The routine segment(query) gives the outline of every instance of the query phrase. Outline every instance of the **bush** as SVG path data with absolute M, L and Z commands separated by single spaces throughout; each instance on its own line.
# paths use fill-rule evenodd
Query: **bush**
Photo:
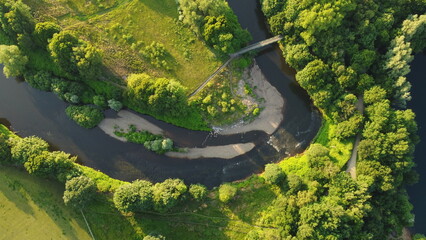
M 88 204 L 92 201 L 95 195 L 96 191 L 96 187 L 94 182 L 90 178 L 83 176 L 78 176 L 80 177 L 75 177 L 67 181 L 65 187 L 65 191 L 63 197 L 64 203 L 75 208 L 82 208 Z
M 53 77 L 49 72 L 45 71 L 38 71 L 37 73 L 33 74 L 34 73 L 25 74 L 25 79 L 31 87 L 44 91 L 51 91 L 52 87 L 52 85 L 51 87 Z
M 48 147 L 49 147 L 48 143 L 40 138 L 33 136 L 29 136 L 31 137 L 21 138 L 10 138 L 9 140 L 9 144 L 11 147 L 11 151 L 12 159 L 14 162 L 23 164 L 33 155 L 39 155 L 44 151 L 48 151 Z
M 108 99 L 108 106 L 112 109 L 117 112 L 121 110 L 123 106 L 123 104 L 121 102 L 114 99 L 110 99 L 109 101 Z
M 163 236 L 161 235 L 151 235 L 151 234 L 146 236 L 142 239 L 145 240 L 165 240 L 167 239 Z
M 190 184 L 189 192 L 190 194 L 194 199 L 199 201 L 205 198 L 207 194 L 207 189 L 204 185 L 198 184 L 192 184 L 191 186 Z
M 149 60 L 151 64 L 155 66 L 160 68 L 164 68 L 165 70 L 169 70 L 170 68 L 169 64 L 167 63 L 166 58 L 170 55 L 165 48 L 163 44 L 159 43 L 158 43 L 154 41 L 150 45 L 145 47 L 144 51 L 141 52 L 142 55 Z
M 74 121 L 79 125 L 85 128 L 91 128 L 95 127 L 103 120 L 104 116 L 102 111 L 96 107 L 92 106 L 70 106 L 66 108 L 66 113 L 68 117 Z
M 233 199 L 237 192 L 237 188 L 229 184 L 224 184 L 219 187 L 219 200 L 222 202 L 226 203 Z
M 28 61 L 28 57 L 24 55 L 23 54 L 18 47 L 19 46 L 11 45 L 0 45 L 0 64 L 4 64 L 4 66 L 3 71 L 6 77 L 18 76 L 22 74 Z
M 127 139 L 127 141 L 140 144 L 143 144 L 146 149 L 153 151 L 159 154 L 162 154 L 169 151 L 173 150 L 173 141 L 168 138 L 164 138 L 160 135 L 155 135 L 147 131 L 138 131 L 134 125 L 130 125 L 127 132 L 121 131 L 115 131 L 114 134 L 120 137 L 123 137 Z
M 426 240 L 426 239 L 425 235 L 421 234 L 415 234 L 413 238 L 413 240 Z
M 148 210 L 152 209 L 153 203 L 153 192 L 152 185 L 150 182 L 143 180 L 135 180 L 132 184 L 128 184 L 120 186 L 114 194 L 113 200 L 116 208 L 123 212 L 134 212 Z
M 60 182 L 65 182 L 66 179 L 76 175 L 77 171 L 74 167 L 74 162 L 76 161 L 76 157 L 71 157 L 70 154 L 60 151 L 48 152 L 50 151 L 45 151 L 37 155 L 32 155 L 24 165 L 28 173 L 38 176 L 43 177 L 53 177 L 57 178 Z
M 8 144 L 8 137 L 1 133 L 0 134 L 0 162 L 10 162 L 11 158 L 11 150 Z
M 144 147 L 159 154 L 163 154 L 166 152 L 173 150 L 173 142 L 172 140 L 168 138 L 163 138 L 165 139 L 159 139 L 151 141 L 148 141 L 144 143 Z
M 265 171 L 263 175 L 264 178 L 268 183 L 273 184 L 281 184 L 285 179 L 285 174 L 281 168 L 281 167 L 276 164 L 267 164 L 265 167 Z
M 104 97 L 100 95 L 97 95 L 93 97 L 93 104 L 99 107 L 104 108 L 107 106 L 106 102 Z
M 156 183 L 153 188 L 154 202 L 154 209 L 161 212 L 164 212 L 175 206 L 182 198 L 184 194 L 187 190 L 187 187 L 182 180 L 178 179 L 167 179 L 161 183 Z
M 33 32 L 35 42 L 41 47 L 46 50 L 49 41 L 53 36 L 55 33 L 59 33 L 61 31 L 61 27 L 55 23 L 51 22 L 41 22 L 36 24 L 34 34 Z

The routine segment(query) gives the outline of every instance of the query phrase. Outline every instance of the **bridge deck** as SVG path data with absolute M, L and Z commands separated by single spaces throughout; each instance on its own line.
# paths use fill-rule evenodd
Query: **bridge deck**
M 231 57 L 235 57 L 237 56 L 245 53 L 268 45 L 279 41 L 283 39 L 284 38 L 280 35 L 273 37 L 259 42 L 248 46 L 232 54 L 230 54 Z

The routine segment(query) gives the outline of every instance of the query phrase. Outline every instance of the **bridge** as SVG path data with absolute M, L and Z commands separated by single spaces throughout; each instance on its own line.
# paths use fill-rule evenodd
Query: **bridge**
M 279 41 L 283 39 L 284 38 L 280 35 L 274 37 L 255 43 L 243 48 L 237 52 L 234 53 L 229 55 L 230 58 L 222 65 L 217 69 L 216 69 L 214 73 L 209 76 L 198 88 L 189 95 L 189 97 L 191 97 L 195 95 L 203 89 L 207 83 L 211 80 L 218 74 L 235 58 L 241 55 L 250 51 L 258 49 Z
M 277 42 L 283 39 L 284 38 L 280 35 L 274 37 L 255 43 L 250 45 L 246 47 L 245 47 L 237 52 L 229 55 L 231 56 L 229 57 L 233 58 L 243 54 L 250 51 L 264 47 L 276 42 Z

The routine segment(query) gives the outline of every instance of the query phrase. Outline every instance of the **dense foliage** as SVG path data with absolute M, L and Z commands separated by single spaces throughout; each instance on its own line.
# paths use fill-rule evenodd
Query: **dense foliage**
M 64 203 L 75 208 L 79 208 L 79 209 L 83 208 L 90 203 L 93 199 L 95 195 L 96 191 L 96 186 L 93 180 L 85 176 L 79 176 L 70 179 L 66 182 L 65 187 L 65 191 L 63 197 Z
M 192 28 L 192 30 L 202 37 L 206 42 L 210 46 L 221 54 L 230 54 L 235 52 L 248 43 L 251 39 L 250 35 L 247 30 L 243 30 L 239 24 L 237 18 L 228 5 L 226 1 L 222 0 L 211 1 L 207 0 L 179 0 L 179 7 L 181 15 L 181 20 L 186 24 Z
M 75 171 L 74 166 L 74 162 L 76 161 L 76 157 L 72 157 L 68 154 L 61 151 L 56 151 L 52 152 L 46 151 L 40 152 L 42 153 L 32 155 L 24 164 L 24 166 L 28 173 L 38 176 L 43 177 L 57 178 L 59 181 L 64 182 L 69 177 L 73 175 Z
M 204 199 L 206 196 L 208 192 L 206 187 L 200 184 L 194 184 L 190 185 L 189 189 L 188 193 L 189 192 L 193 199 L 200 201 Z
M 182 200 L 187 190 L 187 186 L 179 179 L 166 179 L 165 181 L 154 185 L 147 181 L 141 180 L 137 180 L 130 184 L 126 184 L 120 187 L 114 194 L 114 203 L 117 208 L 118 209 L 123 212 L 136 212 L 152 210 L 163 212 L 170 210 L 173 207 L 181 200 Z
M 409 64 L 413 58 L 412 53 L 424 50 L 425 26 L 424 15 L 414 15 L 424 13 L 426 9 L 425 1 L 377 1 L 363 2 L 354 0 L 342 1 L 289 1 L 262 0 L 262 8 L 274 33 L 284 36 L 281 46 L 284 56 L 290 65 L 297 70 L 296 79 L 311 97 L 315 105 L 320 108 L 332 126 L 329 136 L 341 142 L 359 135 L 361 139 L 359 146 L 356 170 L 357 176 L 353 179 L 339 169 L 327 140 L 323 145 L 313 144 L 298 163 L 292 162 L 285 168 L 288 179 L 289 191 L 275 201 L 267 213 L 262 214 L 265 222 L 273 222 L 282 227 L 279 235 L 284 239 L 377 239 L 401 232 L 401 228 L 412 224 L 411 205 L 404 187 L 417 177 L 412 171 L 414 146 L 417 141 L 415 115 L 411 110 L 403 110 L 410 97 L 410 85 L 404 77 L 410 71 Z M 279 172 L 268 168 L 263 176 L 271 183 Z M 267 231 L 254 231 L 248 235 L 264 239 L 271 233 Z M 302 183 L 291 175 L 295 173 L 301 177 Z M 297 165 L 308 164 L 310 171 L 304 171 L 305 167 Z M 281 212 L 289 212 L 286 216 L 280 217 Z
M 6 46 L 8 45 L 0 45 L 0 64 L 4 65 L 3 71 L 6 77 L 19 76 L 24 72 L 25 66 L 26 65 L 28 61 L 28 57 L 22 54 L 23 53 L 19 50 L 18 46 L 14 45 Z
M 185 88 L 178 82 L 176 80 L 164 78 L 155 78 L 145 74 L 133 74 L 128 77 L 127 82 L 128 86 L 127 93 L 127 100 L 129 105 L 141 112 L 151 114 L 161 119 L 169 120 L 172 119 L 174 123 L 180 126 L 190 125 L 195 128 L 202 129 L 206 128 L 204 121 L 203 121 L 199 112 L 188 104 Z
M 69 118 L 73 120 L 79 125 L 86 128 L 92 128 L 96 126 L 102 121 L 104 117 L 103 113 L 99 108 L 92 106 L 70 106 L 66 108 L 66 113 Z
M 2 133 L 0 133 L 0 162 L 6 162 L 6 163 L 10 161 L 11 159 L 11 151 L 9 147 L 8 141 L 8 137 Z
M 71 31 L 62 31 L 58 33 L 55 33 L 49 43 L 48 48 L 53 60 L 66 75 L 70 79 L 76 80 L 89 79 L 97 76 L 99 72 L 101 64 L 101 55 L 99 51 L 87 42 L 80 40 Z
M 224 203 L 226 203 L 233 199 L 237 192 L 237 188 L 229 184 L 222 184 L 219 188 L 219 200 Z
M 174 151 L 173 141 L 160 135 L 155 135 L 147 131 L 141 131 L 137 130 L 136 126 L 130 125 L 127 131 L 121 130 L 121 129 L 114 131 L 114 134 L 120 137 L 124 137 L 127 141 L 140 144 L 143 144 L 146 149 L 150 150 L 159 154 L 163 154 L 169 151 Z

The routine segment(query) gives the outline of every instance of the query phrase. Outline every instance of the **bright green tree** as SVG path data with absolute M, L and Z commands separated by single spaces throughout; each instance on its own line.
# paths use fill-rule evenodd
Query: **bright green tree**
M 22 74 L 23 74 L 26 65 L 28 61 L 28 57 L 24 55 L 23 54 L 18 47 L 19 46 L 13 45 L 8 46 L 6 45 L 0 45 L 0 63 L 5 65 L 4 66 L 3 71 L 6 76 L 7 77 L 18 76 Z

